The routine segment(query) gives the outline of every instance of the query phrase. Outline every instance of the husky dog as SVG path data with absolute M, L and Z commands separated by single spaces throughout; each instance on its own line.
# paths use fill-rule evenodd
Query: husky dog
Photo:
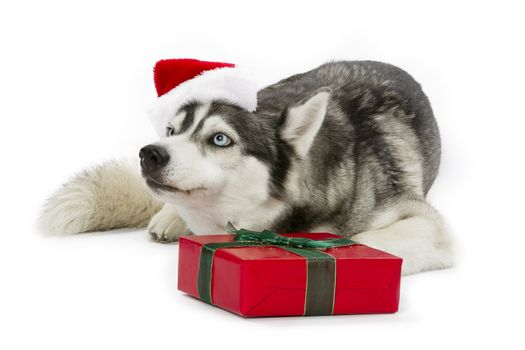
M 49 200 L 39 221 L 45 230 L 57 233 L 81 232 L 126 227 L 143 227 L 149 222 L 148 229 L 154 239 L 163 242 L 174 242 L 182 234 L 202 234 L 225 233 L 229 221 L 236 227 L 256 230 L 269 229 L 279 232 L 326 231 L 350 237 L 354 240 L 402 257 L 404 275 L 452 265 L 451 245 L 440 214 L 424 199 L 436 177 L 440 161 L 440 137 L 430 104 L 421 87 L 409 74 L 392 65 L 369 61 L 329 62 L 310 71 L 292 76 L 259 91 L 257 110 L 253 113 L 220 100 L 204 104 L 195 102 L 184 105 L 172 118 L 164 138 L 140 150 L 141 176 L 137 167 L 125 162 L 110 162 L 76 176 Z

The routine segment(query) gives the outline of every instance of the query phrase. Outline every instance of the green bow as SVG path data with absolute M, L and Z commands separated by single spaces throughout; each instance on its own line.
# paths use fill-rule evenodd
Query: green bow
M 245 229 L 232 229 L 227 232 L 235 234 L 235 241 L 259 242 L 263 244 L 271 245 L 286 246 L 307 249 L 325 249 L 355 244 L 355 242 L 347 238 L 343 238 L 320 240 L 315 240 L 307 238 L 297 237 L 286 237 L 269 230 L 264 230 L 261 232 L 253 231 Z

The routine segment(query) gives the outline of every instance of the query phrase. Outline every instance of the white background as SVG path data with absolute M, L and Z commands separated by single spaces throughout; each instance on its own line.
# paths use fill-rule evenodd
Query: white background
M 4 1 L 0 6 L 0 64 L 1 218 L 3 225 L 0 235 L 0 349 L 162 349 L 210 347 L 251 349 L 315 347 L 344 348 L 448 348 L 490 346 L 506 349 L 523 347 L 524 284 L 523 169 L 524 135 L 524 11 L 514 2 L 465 2 L 345 1 L 291 2 L 281 1 L 209 2 L 148 1 L 143 4 L 100 2 L 48 1 Z M 442 171 L 428 199 L 445 215 L 456 239 L 458 260 L 456 268 L 403 277 L 400 311 L 392 315 L 244 319 L 186 296 L 177 291 L 177 246 L 152 243 L 144 230 L 111 232 L 47 238 L 38 233 L 33 224 L 45 199 L 74 172 L 113 157 L 136 156 L 139 148 L 156 138 L 144 112 L 155 96 L 151 68 L 157 59 L 183 57 L 234 62 L 250 68 L 263 86 L 295 73 L 308 70 L 330 59 L 366 59 L 386 61 L 401 66 L 421 82 L 432 103 L 443 135 Z

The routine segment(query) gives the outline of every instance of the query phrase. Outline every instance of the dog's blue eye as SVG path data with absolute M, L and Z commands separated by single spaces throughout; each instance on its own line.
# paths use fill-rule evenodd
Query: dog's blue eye
M 231 142 L 230 138 L 224 134 L 220 133 L 218 133 L 213 136 L 213 141 L 214 145 L 221 147 L 223 147 L 228 146 Z
M 167 136 L 173 136 L 175 133 L 175 131 L 173 127 L 168 127 L 166 128 L 167 130 Z

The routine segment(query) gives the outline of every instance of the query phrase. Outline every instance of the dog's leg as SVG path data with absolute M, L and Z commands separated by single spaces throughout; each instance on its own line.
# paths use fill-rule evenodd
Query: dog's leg
M 377 215 L 375 221 L 371 226 L 371 230 L 354 235 L 352 239 L 358 242 L 390 253 L 403 258 L 402 274 L 406 275 L 428 270 L 440 269 L 452 266 L 453 262 L 451 243 L 439 214 L 429 205 L 423 201 L 405 201 Z
M 180 235 L 189 234 L 190 232 L 186 225 L 172 204 L 166 203 L 163 207 L 151 220 L 148 226 L 148 229 L 153 239 L 159 242 L 166 243 L 177 241 Z

